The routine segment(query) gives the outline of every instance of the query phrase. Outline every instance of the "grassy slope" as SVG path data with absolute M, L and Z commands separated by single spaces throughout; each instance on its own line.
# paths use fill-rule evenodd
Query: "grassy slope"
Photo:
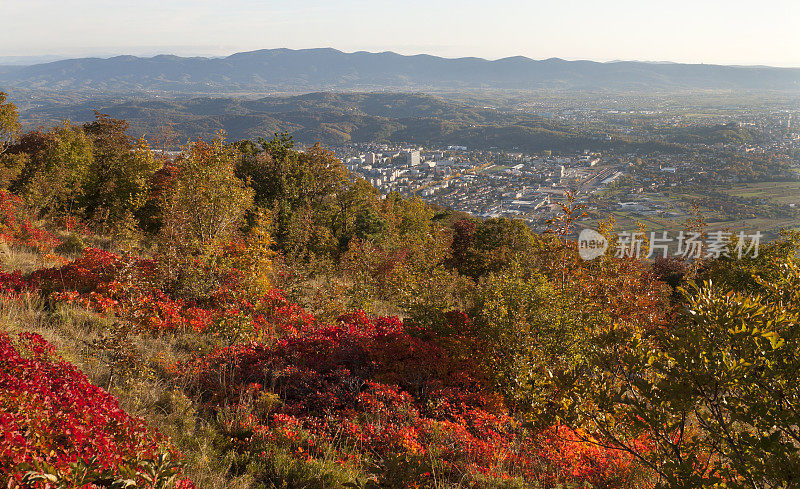
M 56 347 L 62 357 L 82 370 L 92 382 L 119 398 L 121 406 L 130 414 L 141 417 L 153 428 L 168 436 L 185 456 L 186 475 L 194 481 L 198 488 L 208 489 L 265 487 L 255 483 L 247 468 L 237 468 L 237 454 L 220 450 L 226 422 L 247 414 L 239 412 L 227 412 L 214 419 L 205 419 L 197 404 L 184 393 L 182 387 L 164 366 L 188 358 L 189 352 L 212 348 L 200 335 L 163 333 L 158 336 L 128 332 L 121 324 L 74 306 L 60 305 L 52 308 L 36 295 L 25 294 L 15 299 L 0 294 L 0 329 L 10 333 L 37 332 Z M 332 463 L 313 466 L 299 464 L 277 447 L 267 467 L 260 467 L 259 471 L 274 482 L 269 487 L 335 487 L 358 476 Z M 46 263 L 36 254 L 2 245 L 0 260 L 4 271 L 29 271 Z M 336 482 L 332 485 L 323 485 L 322 479 Z

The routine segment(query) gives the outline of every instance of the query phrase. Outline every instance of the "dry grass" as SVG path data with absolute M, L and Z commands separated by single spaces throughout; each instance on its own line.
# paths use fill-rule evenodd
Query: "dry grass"
M 39 333 L 54 346 L 62 357 L 82 370 L 92 382 L 118 398 L 121 406 L 130 414 L 143 418 L 150 427 L 169 437 L 174 446 L 184 454 L 185 472 L 199 488 L 208 489 L 304 488 L 313 489 L 341 488 L 345 482 L 365 479 L 359 468 L 342 466 L 336 463 L 332 453 L 324 458 L 307 462 L 297 459 L 287 447 L 271 444 L 259 446 L 268 456 L 255 464 L 248 456 L 229 449 L 230 435 L 226 434 L 236 421 L 247 417 L 248 410 L 257 410 L 261 416 L 280 401 L 276 395 L 270 404 L 261 399 L 233 407 L 220 409 L 217 415 L 211 415 L 187 394 L 189 390 L 182 379 L 173 375 L 166 366 L 179 364 L 200 352 L 208 351 L 217 346 L 209 336 L 191 332 L 157 334 L 135 331 L 129 325 L 112 317 L 106 318 L 76 306 L 47 304 L 38 294 L 25 293 L 14 297 L 0 295 L 0 330 L 13 334 L 25 331 Z M 6 247 L 0 251 L 0 259 L 5 270 L 29 271 L 40 267 L 47 262 L 36 254 Z
M 181 384 L 166 373 L 164 365 L 178 362 L 188 357 L 190 350 L 204 347 L 202 339 L 175 335 L 152 335 L 126 331 L 112 318 L 106 318 L 74 306 L 60 305 L 51 308 L 37 293 L 24 293 L 15 297 L 0 295 L 0 330 L 14 335 L 25 331 L 38 333 L 57 348 L 59 355 L 82 370 L 93 383 L 102 387 L 119 399 L 122 407 L 131 414 L 144 418 L 151 427 L 168 436 L 185 457 L 187 475 L 195 481 L 198 487 L 214 489 L 253 487 L 250 476 L 232 477 L 227 476 L 232 460 L 215 450 L 214 439 L 220 435 L 214 426 L 199 415 L 195 402 L 184 394 Z M 48 261 L 34 253 L 9 247 L 0 242 L 0 261 L 4 270 L 18 270 L 25 272 L 48 265 Z
M 61 305 L 51 311 L 36 294 L 23 294 L 17 297 L 0 296 L 0 330 L 13 334 L 25 331 L 38 333 L 55 346 L 62 357 L 82 370 L 93 383 L 102 387 L 119 399 L 121 405 L 129 414 L 144 418 L 151 427 L 168 436 L 185 457 L 187 475 L 195 481 L 198 487 L 214 489 L 253 487 L 250 476 L 228 477 L 232 460 L 216 450 L 214 440 L 220 435 L 213 422 L 206 421 L 199 413 L 195 402 L 184 394 L 181 383 L 164 375 L 163 364 L 177 360 L 186 355 L 186 341 L 172 335 L 156 336 L 141 334 L 118 335 L 114 330 L 119 327 L 115 322 L 79 308 Z M 117 339 L 123 343 L 113 345 Z
M 23 273 L 27 273 L 42 267 L 52 266 L 54 262 L 45 258 L 40 254 L 36 252 L 16 247 L 10 247 L 7 243 L 0 241 L 0 265 L 3 271 L 8 272 L 19 271 Z

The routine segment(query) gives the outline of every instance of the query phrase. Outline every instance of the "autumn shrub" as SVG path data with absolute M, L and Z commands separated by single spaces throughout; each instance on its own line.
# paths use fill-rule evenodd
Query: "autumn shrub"
M 72 365 L 56 357 L 54 348 L 37 334 L 23 332 L 15 342 L 7 333 L 0 333 L 0 425 L 4 434 L 0 442 L 0 469 L 8 479 L 8 486 L 39 487 L 76 487 L 88 484 L 132 478 L 142 487 L 155 487 L 153 480 L 148 486 L 146 478 L 151 475 L 168 479 L 175 483 L 180 472 L 177 453 L 170 446 L 168 441 L 148 430 L 143 422 L 126 414 L 120 407 L 116 399 L 88 381 L 86 377 Z M 178 487 L 186 487 L 186 481 Z
M 221 258 L 227 265 L 202 273 L 216 276 L 217 286 L 204 301 L 192 301 L 164 291 L 157 263 L 152 260 L 124 257 L 97 248 L 86 248 L 80 257 L 62 266 L 37 270 L 20 280 L 41 292 L 51 302 L 72 304 L 128 321 L 145 331 L 194 331 L 214 334 L 229 342 L 248 337 L 268 337 L 285 334 L 304 327 L 315 319 L 297 305 L 289 303 L 280 291 L 273 289 L 261 294 L 263 284 L 251 283 L 247 270 L 238 268 L 242 262 L 241 253 L 246 245 L 232 244 Z M 8 277 L 9 287 L 16 287 L 13 277 Z
M 406 485 L 431 485 L 435 477 L 449 481 L 523 478 L 529 481 L 591 483 L 601 486 L 612 479 L 624 484 L 630 460 L 621 453 L 581 449 L 582 440 L 532 434 L 507 414 L 500 398 L 492 394 L 488 379 L 466 360 L 453 359 L 440 344 L 409 333 L 397 318 L 380 318 L 373 320 L 361 312 L 343 316 L 333 325 L 312 324 L 273 343 L 245 343 L 221 349 L 178 370 L 187 374 L 202 402 L 213 412 L 256 398 L 281 399 L 267 410 L 253 410 L 230 432 L 237 441 L 230 446 L 256 461 L 263 456 L 256 447 L 277 445 L 310 463 L 333 459 L 347 467 L 367 467 L 382 481 Z
M 15 271 L 10 273 L 0 272 L 0 293 L 5 295 L 17 293 L 27 290 L 31 290 L 32 288 L 29 282 L 23 276 L 20 271 Z
M 258 297 L 243 291 L 236 268 L 220 281 L 228 285 L 218 288 L 204 303 L 191 303 L 161 291 L 155 262 L 123 257 L 97 249 L 86 249 L 81 257 L 61 267 L 37 271 L 27 277 L 17 275 L 6 277 L 9 289 L 38 288 L 52 301 L 70 303 L 127 320 L 147 331 L 197 331 L 222 339 L 223 346 L 238 338 L 241 342 L 219 349 L 175 369 L 177 383 L 188 381 L 207 413 L 217 417 L 232 405 L 243 409 L 234 424 L 220 425 L 222 432 L 233 437 L 222 445 L 237 455 L 235 464 L 261 466 L 261 477 L 276 473 L 273 461 L 291 459 L 295 470 L 286 477 L 298 477 L 314 466 L 329 472 L 332 481 L 373 472 L 379 479 L 400 484 L 430 484 L 434 477 L 455 481 L 465 477 L 475 481 L 526 480 L 603 483 L 610 480 L 626 481 L 629 461 L 616 453 L 588 453 L 563 460 L 551 455 L 563 449 L 582 454 L 581 441 L 567 440 L 559 449 L 540 427 L 532 431 L 508 414 L 502 397 L 494 393 L 493 380 L 479 356 L 486 346 L 477 342 L 477 331 L 463 313 L 444 314 L 444 323 L 433 329 L 420 322 L 371 317 L 358 310 L 326 325 L 274 289 Z M 286 426 L 294 426 L 299 438 L 287 435 Z
M 36 226 L 32 223 L 21 199 L 13 194 L 5 190 L 0 190 L 0 239 L 11 245 L 19 245 L 42 252 L 50 250 L 61 242 L 49 232 Z
M 253 204 L 253 191 L 235 175 L 235 163 L 239 155 L 233 146 L 225 145 L 223 139 L 219 138 L 209 143 L 198 141 L 188 147 L 175 163 L 175 172 L 167 188 L 161 189 L 159 200 L 161 226 L 158 234 L 156 258 L 159 264 L 158 271 L 171 287 L 189 299 L 205 299 L 217 286 L 214 276 L 205 272 L 214 270 L 217 261 L 227 244 L 235 238 L 245 221 L 245 213 Z
M 794 374 L 798 369 L 797 348 L 800 271 L 797 260 L 797 237 L 788 232 L 783 239 L 766 245 L 758 256 L 739 260 L 726 258 L 693 265 L 691 273 L 709 280 L 702 282 L 688 281 L 674 293 L 635 260 L 600 259 L 596 264 L 568 274 L 571 283 L 583 284 L 585 310 L 595 313 L 592 347 L 584 350 L 573 371 L 561 384 L 563 399 L 558 411 L 567 424 L 581 427 L 600 445 L 630 452 L 642 470 L 650 473 L 649 484 L 661 488 L 732 487 L 795 487 L 800 456 L 797 446 L 798 398 Z M 670 273 L 660 273 L 665 282 L 670 280 Z M 659 265 L 656 272 L 675 269 Z
M 80 253 L 87 247 L 79 235 L 70 232 L 55 249 L 55 252 L 65 255 L 71 255 Z
M 66 121 L 46 131 L 38 130 L 23 134 L 18 142 L 8 148 L 9 154 L 24 155 L 24 164 L 18 176 L 10 184 L 9 189 L 24 199 L 26 203 L 32 207 L 39 216 L 53 216 L 69 214 L 81 210 L 77 200 L 82 196 L 93 160 L 92 143 L 82 129 Z

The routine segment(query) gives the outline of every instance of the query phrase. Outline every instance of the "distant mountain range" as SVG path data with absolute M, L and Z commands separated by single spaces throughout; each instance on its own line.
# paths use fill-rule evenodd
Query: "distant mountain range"
M 73 91 L 88 90 L 110 93 L 143 92 L 228 94 L 330 90 L 451 90 L 498 89 L 537 90 L 541 89 L 650 91 L 655 90 L 767 90 L 800 92 L 800 69 L 664 63 L 568 61 L 560 59 L 534 60 L 523 57 L 513 57 L 496 60 L 473 58 L 450 59 L 427 55 L 406 56 L 390 52 L 376 53 L 363 52 L 345 53 L 332 48 L 298 50 L 272 49 L 239 53 L 223 58 L 185 57 L 162 55 L 148 58 L 125 56 L 63 60 L 27 66 L 0 66 L 0 90 L 12 89 Z

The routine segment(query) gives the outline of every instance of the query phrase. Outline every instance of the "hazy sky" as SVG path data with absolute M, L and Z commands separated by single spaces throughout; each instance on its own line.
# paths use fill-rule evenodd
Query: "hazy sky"
M 222 55 L 245 50 L 281 47 L 297 48 L 332 47 L 346 51 L 394 51 L 405 54 L 427 53 L 449 57 L 474 56 L 493 58 L 522 55 L 537 59 L 556 57 L 568 59 L 676 61 L 733 64 L 758 64 L 800 67 L 800 0 L 547 0 L 543 1 L 475 0 L 289 0 L 281 2 L 248 0 L 0 0 L 0 56 L 57 54 L 70 56 L 169 53 L 183 55 Z

